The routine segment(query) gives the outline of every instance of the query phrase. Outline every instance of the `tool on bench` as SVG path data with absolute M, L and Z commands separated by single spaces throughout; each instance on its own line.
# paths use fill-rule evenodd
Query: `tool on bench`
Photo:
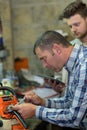
M 22 103 L 25 99 L 23 98 L 24 99 L 20 99 L 19 103 L 18 100 L 16 96 L 16 94 L 12 88 L 8 87 L 6 87 L 2 86 L 1 88 L 0 86 L 0 91 L 3 91 L 4 93 L 4 95 L 0 96 L 0 129 L 5 130 L 29 130 L 27 126 L 25 121 L 17 111 L 13 110 L 12 111 L 12 107 L 13 105 Z M 12 94 L 8 95 L 5 95 L 5 91 L 8 91 Z M 6 126 L 6 122 L 7 120 L 7 124 Z

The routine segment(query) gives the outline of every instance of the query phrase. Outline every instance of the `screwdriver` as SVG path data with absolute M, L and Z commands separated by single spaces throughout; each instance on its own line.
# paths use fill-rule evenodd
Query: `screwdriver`
M 24 96 L 21 100 L 20 98 L 18 104 L 21 104 L 25 102 L 25 98 Z

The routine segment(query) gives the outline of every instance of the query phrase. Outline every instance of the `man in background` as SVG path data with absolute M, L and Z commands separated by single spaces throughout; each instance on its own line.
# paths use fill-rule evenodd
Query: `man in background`
M 87 5 L 81 1 L 79 0 L 76 1 L 71 3 L 64 9 L 64 10 L 61 17 L 63 18 L 61 19 L 65 19 L 67 23 L 70 28 L 71 32 L 72 32 L 76 39 L 71 42 L 73 44 L 75 44 L 77 42 L 78 44 L 82 44 L 87 46 Z
M 59 17 L 63 20 L 64 18 L 66 21 L 66 22 L 70 28 L 70 29 L 73 34 L 75 38 L 75 39 L 70 42 L 72 45 L 77 44 L 83 45 L 82 44 L 85 46 L 87 46 L 87 5 L 83 2 L 81 0 L 77 0 L 73 2 L 68 5 L 64 10 L 61 16 Z M 66 85 L 68 73 L 67 72 L 63 67 L 62 73 L 64 77 L 66 77 L 64 82 L 65 82 Z M 52 88 L 56 91 L 58 92 L 58 87 L 55 86 L 57 85 L 52 85 L 51 82 L 49 83 Z

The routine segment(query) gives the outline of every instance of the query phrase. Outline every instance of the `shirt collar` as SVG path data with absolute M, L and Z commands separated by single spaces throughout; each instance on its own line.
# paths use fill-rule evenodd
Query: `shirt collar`
M 79 53 L 81 45 L 77 44 L 75 44 L 73 49 L 67 62 L 65 66 L 65 67 L 67 70 L 68 71 L 72 72 L 73 68 L 73 66 L 74 66 L 77 59 L 77 57 Z

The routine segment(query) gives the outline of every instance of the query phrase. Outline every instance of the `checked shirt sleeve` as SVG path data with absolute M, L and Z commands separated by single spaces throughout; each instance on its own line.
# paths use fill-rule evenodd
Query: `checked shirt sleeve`
M 46 105 L 46 107 L 40 106 L 37 107 L 36 113 L 36 117 L 42 120 L 44 120 L 50 122 L 50 123 L 62 126 L 71 127 L 77 127 L 81 124 L 85 111 L 86 113 L 87 105 L 87 73 L 86 75 L 87 71 L 87 65 L 85 64 L 83 64 L 78 67 L 80 71 L 76 70 L 78 76 L 76 76 L 72 78 L 71 77 L 72 82 L 70 81 L 71 82 L 67 85 L 69 85 L 69 89 L 67 89 L 66 94 L 66 96 L 62 98 L 58 99 L 57 98 L 55 99 L 51 99 L 47 100 Z M 71 86 L 71 90 L 70 88 Z

